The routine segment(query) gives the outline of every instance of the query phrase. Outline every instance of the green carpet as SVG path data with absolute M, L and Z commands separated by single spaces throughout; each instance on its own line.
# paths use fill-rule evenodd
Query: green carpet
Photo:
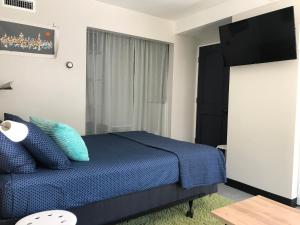
M 200 199 L 194 201 L 194 217 L 193 219 L 185 217 L 185 214 L 188 208 L 188 203 L 183 204 L 167 209 L 151 214 L 119 224 L 120 225 L 224 225 L 211 216 L 210 213 L 213 209 L 216 209 L 227 205 L 232 203 L 232 201 L 221 196 L 217 194 L 212 194 L 214 195 L 204 197 Z

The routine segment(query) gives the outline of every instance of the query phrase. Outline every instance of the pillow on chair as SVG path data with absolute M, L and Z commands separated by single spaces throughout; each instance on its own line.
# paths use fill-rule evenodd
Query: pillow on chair
M 0 134 L 0 171 L 5 173 L 9 173 L 22 174 L 32 173 L 36 171 L 36 164 L 34 160 L 26 150 L 20 143 L 16 143 L 9 140 L 6 136 L 1 133 Z
M 89 161 L 88 149 L 87 148 L 85 143 L 79 133 L 73 128 L 65 124 L 52 121 L 36 117 L 30 117 L 30 121 L 41 129 L 53 139 L 62 149 L 65 153 L 71 160 L 78 161 Z
M 48 168 L 53 169 L 66 169 L 70 168 L 71 163 L 64 153 L 54 141 L 38 127 L 32 123 L 25 121 L 19 117 L 14 115 L 5 113 L 4 116 L 5 120 L 11 120 L 17 122 L 23 123 L 28 126 L 29 131 L 28 135 L 25 140 L 21 142 L 26 148 L 33 157 L 43 165 Z

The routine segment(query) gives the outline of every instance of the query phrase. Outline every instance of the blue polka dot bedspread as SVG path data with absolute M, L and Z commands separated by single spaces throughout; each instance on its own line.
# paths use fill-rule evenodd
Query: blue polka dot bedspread
M 124 133 L 119 133 L 87 136 L 83 137 L 89 151 L 90 158 L 90 162 L 72 162 L 71 169 L 61 170 L 38 169 L 38 172 L 30 174 L 0 174 L 0 219 L 6 219 L 22 217 L 40 211 L 55 209 L 68 209 L 111 198 L 127 194 L 145 190 L 164 185 L 182 182 L 183 177 L 181 174 L 185 168 L 181 164 L 182 156 L 175 149 L 174 152 L 164 146 L 159 146 L 162 137 L 155 135 L 156 140 L 151 140 L 155 143 L 150 144 L 149 134 L 145 132 L 128 132 Z M 213 173 L 216 177 L 212 183 L 221 183 L 225 172 L 225 168 L 221 168 L 219 156 L 209 162 L 215 162 L 220 164 L 212 165 L 218 168 L 219 174 L 215 175 L 216 171 L 214 168 Z M 192 176 L 197 174 L 202 176 L 203 172 L 193 172 Z M 139 139 L 144 135 L 145 137 L 145 143 Z M 205 179 L 212 174 L 207 175 L 201 179 Z M 202 169 L 206 167 L 206 163 L 203 164 Z M 194 185 L 189 182 L 184 185 Z M 202 160 L 198 158 L 198 164 Z M 194 169 L 199 169 L 199 167 L 194 167 Z M 200 180 L 196 178 L 196 183 Z M 171 142 L 175 140 L 168 139 Z M 210 169 L 211 166 L 205 169 Z

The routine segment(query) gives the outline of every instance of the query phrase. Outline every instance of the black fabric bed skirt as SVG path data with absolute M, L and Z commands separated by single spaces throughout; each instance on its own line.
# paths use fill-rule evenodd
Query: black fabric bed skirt
M 138 192 L 89 204 L 81 207 L 70 209 L 67 211 L 73 212 L 77 217 L 78 221 L 77 225 L 103 225 L 114 224 L 146 214 L 181 203 L 199 198 L 217 192 L 217 185 L 212 185 L 199 187 L 187 190 L 183 189 L 179 184 L 172 184 L 151 189 L 146 191 Z M 12 219 L 10 220 L 0 220 L 0 225 L 14 225 L 20 219 Z

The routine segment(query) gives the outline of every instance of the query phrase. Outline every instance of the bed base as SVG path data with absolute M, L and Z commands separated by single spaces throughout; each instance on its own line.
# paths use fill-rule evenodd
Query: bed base
M 168 208 L 181 203 L 188 202 L 189 204 L 189 209 L 186 214 L 186 216 L 192 218 L 194 213 L 193 210 L 193 200 L 212 194 L 217 192 L 217 185 L 212 185 L 199 187 L 187 190 L 183 189 L 179 184 L 172 184 L 155 188 L 145 191 L 133 193 L 110 199 L 104 200 L 76 208 L 68 209 L 77 216 L 78 221 L 77 225 L 111 225 L 128 220 L 163 209 Z M 0 220 L 0 225 L 14 225 L 19 219 L 11 219 L 9 220 Z
M 189 203 L 189 208 L 186 214 L 186 217 L 193 218 L 194 214 L 193 207 L 193 200 L 190 200 Z

